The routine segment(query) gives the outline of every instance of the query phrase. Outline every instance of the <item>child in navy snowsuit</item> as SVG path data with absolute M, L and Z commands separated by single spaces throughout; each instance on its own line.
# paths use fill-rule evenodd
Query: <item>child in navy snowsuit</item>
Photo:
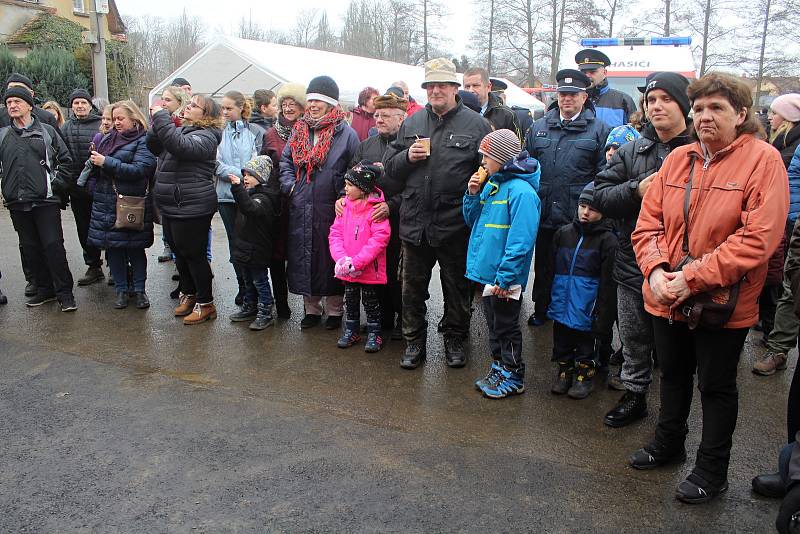
M 577 216 L 573 222 L 562 227 L 554 234 L 554 255 L 551 259 L 554 278 L 547 315 L 553 322 L 553 350 L 552 361 L 557 362 L 559 367 L 551 392 L 555 394 L 568 394 L 571 398 L 580 399 L 586 398 L 592 391 L 592 381 L 597 363 L 595 359 L 595 338 L 602 338 L 610 333 L 614 319 L 616 293 L 612 277 L 612 271 L 617 243 L 617 238 L 613 231 L 613 223 L 593 207 L 594 184 L 590 182 L 584 189 L 579 198 Z

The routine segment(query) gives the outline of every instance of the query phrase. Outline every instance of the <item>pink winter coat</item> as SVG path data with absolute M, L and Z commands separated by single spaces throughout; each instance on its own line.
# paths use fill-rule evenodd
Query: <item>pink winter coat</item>
M 372 221 L 372 214 L 375 205 L 385 201 L 382 191 L 377 188 L 364 202 L 353 203 L 346 198 L 343 215 L 336 218 L 330 229 L 329 240 L 331 256 L 335 262 L 346 256 L 352 257 L 354 268 L 363 273 L 357 277 L 340 277 L 343 281 L 367 284 L 387 284 L 386 265 L 386 250 L 391 234 L 389 219 L 378 222 Z

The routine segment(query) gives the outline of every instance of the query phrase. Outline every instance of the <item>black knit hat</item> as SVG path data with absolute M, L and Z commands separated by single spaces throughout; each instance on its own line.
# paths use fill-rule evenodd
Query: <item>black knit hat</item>
M 339 95 L 339 87 L 333 79 L 327 76 L 318 76 L 310 81 L 306 91 L 306 100 L 317 100 L 325 102 L 333 106 L 338 105 Z
M 12 97 L 16 97 L 21 99 L 28 103 L 32 108 L 34 105 L 34 101 L 33 94 L 28 90 L 23 87 L 18 86 L 14 86 L 6 89 L 3 98 L 4 105 L 8 99 Z
M 578 204 L 586 204 L 594 208 L 593 199 L 594 201 L 594 182 L 589 182 L 584 188 L 580 194 Z
M 77 99 L 84 99 L 92 105 L 92 98 L 90 94 L 87 90 L 81 88 L 77 88 L 70 94 L 69 101 L 69 107 L 71 107 L 74 100 Z
M 33 91 L 33 84 L 30 78 L 18 73 L 14 72 L 7 78 L 5 86 L 6 88 L 11 83 L 21 83 L 25 85 L 30 91 Z
M 187 80 L 186 79 L 181 77 L 176 77 L 178 78 L 173 79 L 171 83 L 172 86 L 176 86 L 179 87 L 186 85 L 191 86 L 191 83 Z
M 687 89 L 689 85 L 689 80 L 680 74 L 672 72 L 659 72 L 650 79 L 647 84 L 645 94 L 645 100 L 650 91 L 656 89 L 660 89 L 664 91 L 676 101 L 683 113 L 684 117 L 688 116 L 691 107 L 687 93 Z
M 367 160 L 363 160 L 351 168 L 345 175 L 345 179 L 366 193 L 370 193 L 374 190 L 376 182 L 382 174 L 382 168 L 371 163 Z

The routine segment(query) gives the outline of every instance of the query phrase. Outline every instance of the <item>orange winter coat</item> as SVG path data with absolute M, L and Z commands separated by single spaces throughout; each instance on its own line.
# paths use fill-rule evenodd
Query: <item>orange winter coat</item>
M 785 230 L 789 200 L 787 173 L 780 155 L 774 147 L 745 133 L 706 162 L 700 142 L 677 148 L 669 155 L 645 194 L 636 228 L 631 237 L 638 263 L 644 275 L 643 293 L 646 310 L 654 316 L 684 320 L 681 313 L 657 302 L 649 286 L 648 278 L 656 267 L 662 266 L 668 271 L 683 259 L 684 212 L 685 187 L 689 176 L 691 156 L 695 157 L 689 211 L 689 252 L 696 260 L 682 268 L 692 295 L 716 288 L 730 286 L 742 279 L 736 308 L 726 328 L 750 327 L 758 321 L 758 298 L 765 281 L 768 260 L 778 245 Z

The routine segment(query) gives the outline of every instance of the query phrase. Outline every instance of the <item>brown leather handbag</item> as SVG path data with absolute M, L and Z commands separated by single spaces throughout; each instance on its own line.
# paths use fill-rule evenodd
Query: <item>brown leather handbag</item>
M 112 184 L 116 199 L 116 219 L 113 228 L 122 230 L 141 231 L 144 229 L 146 201 L 149 190 L 149 180 L 144 197 L 123 195 L 118 192 L 114 180 L 112 180 Z
M 680 312 L 685 316 L 688 326 L 692 330 L 700 326 L 710 329 L 719 329 L 724 327 L 732 316 L 737 304 L 741 280 L 730 286 L 717 288 L 692 296 L 680 305 Z M 681 271 L 683 266 L 694 260 L 689 251 L 689 209 L 695 158 L 692 156 L 690 173 L 686 185 L 684 203 L 684 220 L 685 226 L 682 246 L 682 250 L 685 256 L 672 271 Z

